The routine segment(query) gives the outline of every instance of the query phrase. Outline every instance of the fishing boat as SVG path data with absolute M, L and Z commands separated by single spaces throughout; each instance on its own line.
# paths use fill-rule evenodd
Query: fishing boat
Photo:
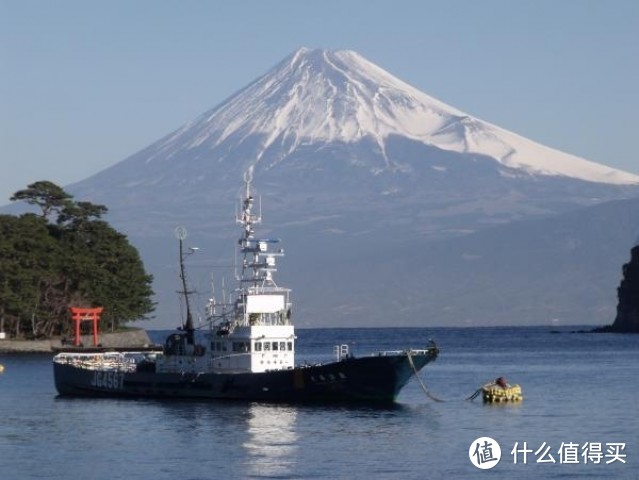
M 236 220 L 242 230 L 238 245 L 238 286 L 229 301 L 210 301 L 208 333 L 196 335 L 189 302 L 189 291 L 184 266 L 183 241 L 186 235 L 184 229 L 175 229 L 179 240 L 180 275 L 186 310 L 186 320 L 181 328 L 167 337 L 161 349 L 68 349 L 55 355 L 53 362 L 56 389 L 60 395 L 89 396 L 230 399 L 295 402 L 347 402 L 392 403 L 407 382 L 438 355 L 438 349 L 433 341 L 421 348 L 374 352 L 364 356 L 354 356 L 346 345 L 334 346 L 334 359 L 325 363 L 295 364 L 296 338 L 292 317 L 291 290 L 277 285 L 274 279 L 277 259 L 285 254 L 278 246 L 279 240 L 256 237 L 255 228 L 262 220 L 261 207 L 257 210 L 252 192 L 252 176 L 250 170 L 244 177 L 245 183 Z

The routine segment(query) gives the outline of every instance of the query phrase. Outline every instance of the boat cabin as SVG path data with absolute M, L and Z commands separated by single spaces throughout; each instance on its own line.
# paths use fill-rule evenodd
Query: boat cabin
M 290 325 L 277 325 L 271 326 L 259 325 L 255 326 L 237 327 L 229 336 L 215 336 L 211 338 L 210 348 L 213 368 L 218 371 L 238 372 L 242 371 L 253 372 L 262 372 L 276 370 L 290 369 L 294 367 L 294 344 L 295 340 L 294 327 Z

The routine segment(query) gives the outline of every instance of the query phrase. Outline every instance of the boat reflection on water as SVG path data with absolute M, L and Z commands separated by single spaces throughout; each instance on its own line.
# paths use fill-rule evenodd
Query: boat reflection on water
M 242 445 L 247 455 L 247 477 L 276 477 L 281 478 L 291 474 L 294 469 L 298 447 L 298 435 L 296 431 L 297 410 L 295 406 L 287 405 L 253 403 L 249 406 L 248 415 L 248 439 Z

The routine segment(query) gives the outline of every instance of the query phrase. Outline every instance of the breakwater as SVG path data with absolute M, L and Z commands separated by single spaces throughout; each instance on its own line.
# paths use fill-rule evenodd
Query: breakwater
M 52 353 L 55 349 L 72 345 L 68 342 L 64 345 L 61 339 L 57 338 L 56 339 L 34 340 L 16 340 L 8 339 L 0 340 L 0 353 Z M 142 329 L 133 329 L 122 332 L 108 333 L 100 334 L 99 339 L 100 344 L 105 347 L 135 347 L 148 345 L 152 343 L 146 331 Z M 91 335 L 81 337 L 82 343 L 86 346 L 92 346 L 93 339 Z

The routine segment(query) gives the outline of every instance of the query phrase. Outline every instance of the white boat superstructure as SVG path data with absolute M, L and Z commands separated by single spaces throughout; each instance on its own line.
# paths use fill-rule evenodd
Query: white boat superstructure
M 295 333 L 291 318 L 292 304 L 290 298 L 290 289 L 277 286 L 272 275 L 277 271 L 276 260 L 284 255 L 283 249 L 275 249 L 280 240 L 255 238 L 255 226 L 262 221 L 261 212 L 254 212 L 255 200 L 251 192 L 251 175 L 250 170 L 245 174 L 245 187 L 240 210 L 235 221 L 242 226 L 243 233 L 238 242 L 238 251 L 240 258 L 238 279 L 239 285 L 235 293 L 234 302 L 230 304 L 218 304 L 213 300 L 208 307 L 214 321 L 210 343 L 212 363 L 215 370 L 223 372 L 261 372 L 295 368 Z

